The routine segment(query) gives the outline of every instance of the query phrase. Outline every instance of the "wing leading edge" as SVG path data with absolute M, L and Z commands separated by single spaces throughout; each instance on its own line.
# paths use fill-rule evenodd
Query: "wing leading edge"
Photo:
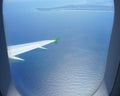
M 31 51 L 38 48 L 44 49 L 48 49 L 44 47 L 42 47 L 51 43 L 57 43 L 58 42 L 58 38 L 56 38 L 52 40 L 46 40 L 40 41 L 29 43 L 22 44 L 10 46 L 8 46 L 8 57 L 11 59 L 24 61 L 25 60 L 16 56 L 17 55 L 30 51 Z

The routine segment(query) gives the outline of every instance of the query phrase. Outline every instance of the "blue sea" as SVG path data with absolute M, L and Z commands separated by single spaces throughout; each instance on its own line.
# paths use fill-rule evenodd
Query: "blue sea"
M 109 45 L 111 33 L 112 31 L 114 11 L 80 10 L 62 10 L 44 11 L 40 11 L 33 7 L 24 4 L 11 4 L 7 3 L 9 4 L 4 5 L 4 23 L 6 35 L 7 45 L 9 46 L 26 43 L 45 40 L 51 40 L 55 38 L 59 38 L 59 42 L 56 44 L 51 44 L 44 46 L 48 50 L 38 49 L 22 54 L 18 55 L 18 57 L 22 58 L 26 61 L 18 62 L 14 63 L 10 62 L 10 64 L 12 79 L 19 93 L 23 96 L 91 96 L 96 91 L 103 79 L 104 75 Z

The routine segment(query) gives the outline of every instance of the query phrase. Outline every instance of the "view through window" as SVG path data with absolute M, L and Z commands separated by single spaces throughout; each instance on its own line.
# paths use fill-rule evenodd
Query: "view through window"
M 21 96 L 91 96 L 96 91 L 103 79 L 106 65 L 107 54 L 109 46 L 110 38 L 112 30 L 114 13 L 114 5 L 112 0 L 4 0 L 3 7 L 4 24 L 5 30 L 8 49 L 8 53 L 10 64 L 10 68 L 13 82 L 18 92 Z

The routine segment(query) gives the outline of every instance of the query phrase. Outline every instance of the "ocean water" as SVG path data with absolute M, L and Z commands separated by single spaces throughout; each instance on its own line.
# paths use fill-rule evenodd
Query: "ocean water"
M 9 5 L 4 6 L 4 23 L 6 35 L 7 44 L 8 46 L 25 43 L 38 41 L 45 40 L 53 39 L 57 37 L 59 38 L 58 44 L 50 44 L 45 46 L 49 50 L 37 49 L 17 56 L 26 60 L 22 62 L 18 62 L 14 63 L 10 62 L 11 73 L 13 81 L 19 93 L 23 96 L 91 96 L 96 91 L 100 84 L 103 79 L 105 70 L 107 56 L 112 28 L 114 12 L 112 11 L 82 10 L 67 10 L 41 11 L 31 8 L 25 7 L 21 7 L 17 4 L 13 6 L 8 4 Z

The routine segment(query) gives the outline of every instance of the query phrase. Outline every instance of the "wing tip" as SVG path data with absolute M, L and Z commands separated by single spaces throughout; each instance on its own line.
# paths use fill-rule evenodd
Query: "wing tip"
M 59 40 L 59 38 L 57 37 L 53 39 L 55 41 L 53 42 L 57 44 Z

